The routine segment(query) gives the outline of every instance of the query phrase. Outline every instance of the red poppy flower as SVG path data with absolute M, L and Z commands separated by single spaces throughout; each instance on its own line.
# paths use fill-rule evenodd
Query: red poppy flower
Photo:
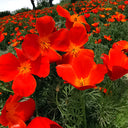
M 56 50 L 52 48 L 53 42 L 51 39 L 51 37 L 54 31 L 55 26 L 55 22 L 52 17 L 48 16 L 44 16 L 39 18 L 38 18 L 36 22 L 36 27 L 39 34 L 39 36 L 35 34 L 28 34 L 26 35 L 22 44 L 22 48 L 25 55 L 26 56 L 30 59 L 32 60 L 36 60 L 39 55 L 41 54 L 43 56 L 48 56 L 48 57 L 50 61 L 50 62 L 54 62 L 60 59 L 62 57 L 55 51 Z M 54 39 L 53 37 L 52 39 Z
M 104 78 L 105 73 L 107 73 L 107 69 L 106 69 L 105 65 L 100 64 L 96 64 L 93 59 L 92 57 L 86 56 L 81 56 L 77 57 L 77 59 L 74 59 L 72 63 L 73 64 L 66 64 L 58 65 L 56 68 L 58 75 L 64 79 L 64 80 L 72 85 L 76 88 L 80 90 L 86 90 L 84 89 L 94 88 L 96 85 L 97 84 L 101 82 Z
M 120 47 L 114 47 L 116 48 L 111 48 L 108 55 L 104 54 L 103 55 L 101 58 L 102 58 L 104 63 L 106 66 L 108 70 L 108 74 L 111 80 L 115 80 L 120 78 L 127 73 L 128 73 L 128 57 L 123 53 L 125 52 L 121 51 Z
M 4 34 L 3 36 L 2 32 L 0 32 L 0 41 L 1 43 L 4 39 Z
M 119 41 L 115 43 L 114 43 L 112 47 L 114 48 L 115 47 L 120 47 L 122 51 L 127 52 L 128 52 L 128 41 L 122 40 L 120 41 Z
M 31 121 L 27 127 L 28 128 L 62 128 L 60 125 L 53 121 L 45 117 L 37 117 L 35 118 Z
M 88 32 L 90 31 L 90 26 L 86 21 L 84 16 L 82 15 L 78 16 L 78 14 L 69 15 L 71 14 L 65 9 L 59 5 L 57 5 L 57 9 L 58 15 L 62 16 L 62 17 L 66 18 L 66 23 L 65 24 L 68 29 L 72 28 L 76 23 L 79 24 L 77 23 L 82 24 L 82 23 L 85 24 L 85 26 Z
M 23 54 L 21 50 L 16 48 L 16 52 L 18 57 L 17 59 L 13 54 L 9 53 L 5 54 L 1 56 L 0 57 L 0 80 L 5 81 L 3 82 L 8 82 L 14 80 L 13 83 L 12 88 L 15 94 L 22 96 L 26 96 L 26 97 L 31 95 L 35 90 L 36 86 L 36 81 L 32 74 L 36 75 L 40 77 L 44 77 L 48 76 L 50 68 L 50 66 L 49 61 L 47 57 L 39 57 L 34 61 L 32 61 L 26 58 Z
M 1 113 L 0 120 L 0 124 L 2 124 L 4 126 L 8 126 L 10 128 L 26 128 L 26 126 L 25 121 L 26 121 L 32 116 L 35 109 L 35 101 L 32 99 L 31 98 L 25 101 L 20 101 L 20 102 L 18 101 L 22 98 L 21 97 L 14 95 L 12 96 L 11 94 L 10 96 L 6 102 L 3 109 Z
M 60 63 L 69 63 L 71 62 L 73 58 L 75 58 L 81 54 L 86 55 L 93 56 L 94 58 L 94 53 L 93 51 L 88 49 L 84 49 L 83 45 L 86 43 L 87 43 L 88 39 L 88 35 L 85 29 L 85 27 L 77 26 L 72 27 L 70 30 L 64 29 L 62 29 L 59 31 L 58 38 L 54 41 L 59 42 L 54 46 L 52 46 L 56 49 L 63 52 L 67 52 L 62 56 L 62 59 Z

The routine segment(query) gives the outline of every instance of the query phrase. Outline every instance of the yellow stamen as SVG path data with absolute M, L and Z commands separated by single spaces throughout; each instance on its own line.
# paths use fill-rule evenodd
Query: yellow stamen
M 31 64 L 28 62 L 23 62 L 25 63 L 21 63 L 20 67 L 18 67 L 19 72 L 22 74 L 23 74 L 27 73 L 31 71 Z

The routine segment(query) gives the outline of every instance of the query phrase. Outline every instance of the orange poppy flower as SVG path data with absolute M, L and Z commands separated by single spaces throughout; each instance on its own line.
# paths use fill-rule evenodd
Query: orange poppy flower
M 22 98 L 15 95 L 12 96 L 11 94 L 5 104 L 1 113 L 0 120 L 0 124 L 2 124 L 4 126 L 8 126 L 10 128 L 26 128 L 26 126 L 25 121 L 26 121 L 33 115 L 35 108 L 35 101 L 32 99 L 31 98 L 25 101 L 23 101 L 19 102 L 19 100 Z
M 65 24 L 68 29 L 72 28 L 76 23 L 79 24 L 77 23 L 82 24 L 82 23 L 85 24 L 85 26 L 88 32 L 90 31 L 90 26 L 86 21 L 84 16 L 82 15 L 78 16 L 78 14 L 69 15 L 71 14 L 65 9 L 59 5 L 57 5 L 57 9 L 58 15 L 62 16 L 62 17 L 66 18 L 66 23 Z
M 100 64 L 96 64 L 94 61 L 94 59 L 88 56 L 80 56 L 78 57 L 76 58 L 78 59 L 73 60 L 72 64 L 62 64 L 57 66 L 56 69 L 59 76 L 63 78 L 63 80 L 64 80 L 72 85 L 76 88 L 80 90 L 84 90 L 86 89 L 93 88 L 104 79 L 104 75 L 107 73 L 107 69 L 106 69 L 105 65 Z
M 96 22 L 90 25 L 94 26 L 92 27 L 98 27 L 99 23 L 100 22 Z
M 96 34 L 100 33 L 100 31 L 101 27 L 96 27 L 96 30 L 93 30 L 93 33 L 98 33 Z
M 98 15 L 102 18 L 105 18 L 105 15 L 101 14 Z
M 109 54 L 108 55 L 104 54 L 103 54 L 101 58 L 102 58 L 104 63 L 106 66 L 108 70 L 108 74 L 111 80 L 115 80 L 120 78 L 127 73 L 128 73 L 128 59 L 127 55 L 125 55 L 123 51 L 121 51 L 120 47 L 113 47 L 115 48 L 111 48 L 109 51 Z
M 113 40 L 112 39 L 110 35 L 109 36 L 105 35 L 104 34 L 104 38 L 109 41 Z
M 38 18 L 36 22 L 36 27 L 39 34 L 39 36 L 35 34 L 28 34 L 26 35 L 22 44 L 22 48 L 25 55 L 26 56 L 30 59 L 32 60 L 36 60 L 39 55 L 41 54 L 43 56 L 47 56 L 49 58 L 50 62 L 54 62 L 60 59 L 61 59 L 61 57 L 55 50 L 52 46 L 52 45 L 56 45 L 54 43 L 57 43 L 55 42 L 53 43 L 53 40 L 51 40 L 51 37 L 54 31 L 55 27 L 55 22 L 51 16 L 44 16 L 39 18 Z M 54 35 L 53 37 L 52 39 L 54 39 Z
M 8 82 L 14 80 L 12 86 L 12 88 L 15 94 L 22 96 L 26 96 L 25 97 L 29 96 L 34 93 L 36 86 L 36 81 L 32 74 L 36 75 L 40 77 L 44 77 L 48 76 L 50 68 L 50 66 L 49 61 L 47 57 L 39 57 L 34 61 L 32 61 L 28 59 L 24 56 L 22 51 L 19 49 L 15 48 L 18 58 L 16 58 L 13 54 L 9 53 L 5 54 L 1 56 L 0 57 L 0 80 L 5 81 L 3 82 Z
M 35 118 L 30 122 L 26 128 L 62 128 L 60 125 L 53 121 L 45 117 L 37 117 Z

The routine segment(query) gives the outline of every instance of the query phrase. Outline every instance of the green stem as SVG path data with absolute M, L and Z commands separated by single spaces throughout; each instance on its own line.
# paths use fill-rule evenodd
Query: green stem
M 84 124 L 84 128 L 87 128 L 87 124 L 86 115 L 86 108 L 85 97 L 83 95 L 83 108 L 84 118 L 83 116 Z

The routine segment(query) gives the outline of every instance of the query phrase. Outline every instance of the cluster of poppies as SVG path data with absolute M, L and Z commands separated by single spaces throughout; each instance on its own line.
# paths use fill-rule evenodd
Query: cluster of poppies
M 21 49 L 15 48 L 17 56 L 13 55 L 12 53 L 8 53 L 0 56 L 0 80 L 6 82 L 13 81 L 12 88 L 14 95 L 9 97 L 5 104 L 0 117 L 0 122 L 3 126 L 7 126 L 10 128 L 62 128 L 58 124 L 45 117 L 36 117 L 26 126 L 25 122 L 32 116 L 35 109 L 35 101 L 31 98 L 26 100 L 22 100 L 23 97 L 28 97 L 34 93 L 37 85 L 35 79 L 33 75 L 44 78 L 48 76 L 50 71 L 50 64 L 55 62 L 57 64 L 56 69 L 57 73 L 62 79 L 70 84 L 79 90 L 83 90 L 96 87 L 96 85 L 103 81 L 106 73 L 112 81 L 120 78 L 128 72 L 128 57 L 125 52 L 128 52 L 128 41 L 119 41 L 113 44 L 112 48 L 110 50 L 108 55 L 102 53 L 103 64 L 96 64 L 94 60 L 94 54 L 93 50 L 84 48 L 84 46 L 88 41 L 88 33 L 90 30 L 90 25 L 86 22 L 85 17 L 77 14 L 72 15 L 65 9 L 58 4 L 57 9 L 58 14 L 67 19 L 65 24 L 66 28 L 56 29 L 54 19 L 50 16 L 44 16 L 36 19 L 36 28 L 39 34 L 27 34 L 24 39 Z M 58 54 L 62 52 L 62 55 Z

